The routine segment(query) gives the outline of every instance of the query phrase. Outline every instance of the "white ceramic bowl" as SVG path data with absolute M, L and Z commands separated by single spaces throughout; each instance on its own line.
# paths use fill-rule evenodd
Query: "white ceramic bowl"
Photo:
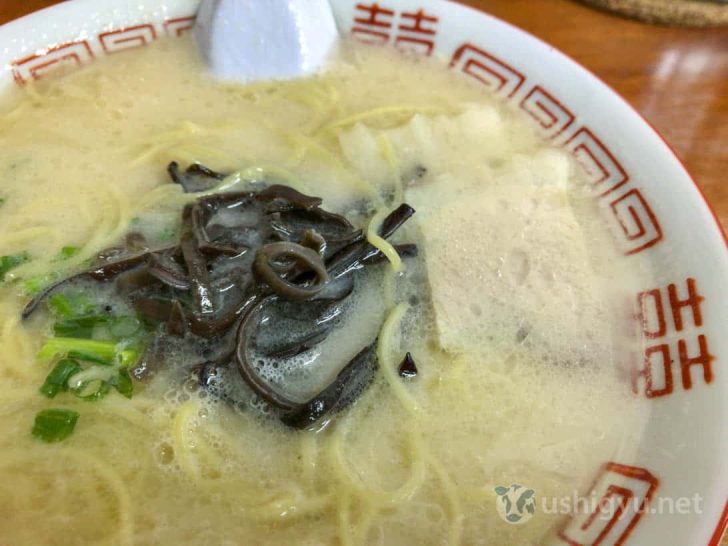
M 724 370 L 728 352 L 728 301 L 728 255 L 725 237 L 695 183 L 663 140 L 628 104 L 593 75 L 547 44 L 486 14 L 443 0 L 383 0 L 378 4 L 364 0 L 331 0 L 340 29 L 362 40 L 381 41 L 445 58 L 453 71 L 463 72 L 522 110 L 547 139 L 573 153 L 589 173 L 601 211 L 614 226 L 625 254 L 646 257 L 658 279 L 641 294 L 644 331 L 648 341 L 645 362 L 636 369 L 637 395 L 649 398 L 653 413 L 635 459 L 607 461 L 595 472 L 594 493 L 597 498 L 632 499 L 623 510 L 594 515 L 580 514 L 565 518 L 563 530 L 548 544 L 661 546 L 668 545 L 717 545 L 728 518 L 728 370 Z M 150 43 L 164 35 L 176 36 L 189 31 L 196 9 L 197 0 L 73 0 L 0 27 L 0 86 L 21 85 L 61 66 L 83 65 L 98 57 Z

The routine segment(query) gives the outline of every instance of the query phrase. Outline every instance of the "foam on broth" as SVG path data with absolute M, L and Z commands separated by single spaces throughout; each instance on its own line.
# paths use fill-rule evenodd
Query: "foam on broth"
M 0 256 L 27 251 L 34 259 L 10 273 L 0 291 L 0 490 L 0 543 L 14 545 L 125 544 L 446 544 L 489 545 L 536 544 L 561 521 L 561 515 L 538 512 L 526 525 L 508 525 L 497 516 L 495 487 L 519 483 L 533 488 L 538 498 L 567 497 L 585 488 L 603 461 L 626 456 L 647 414 L 621 373 L 631 354 L 626 302 L 641 280 L 633 258 L 628 269 L 616 252 L 570 158 L 540 141 L 523 119 L 436 62 L 403 58 L 392 51 L 348 46 L 325 75 L 305 81 L 244 87 L 220 84 L 205 77 L 192 43 L 183 37 L 104 59 L 89 67 L 3 98 L 0 122 L 0 196 Z M 263 416 L 266 406 L 252 399 L 248 407 L 231 408 L 170 371 L 138 387 L 131 401 L 112 394 L 98 403 L 83 403 L 66 394 L 48 402 L 37 391 L 49 369 L 34 357 L 49 329 L 46 317 L 20 323 L 23 281 L 55 268 L 72 268 L 121 237 L 132 225 L 158 241 L 172 228 L 182 202 L 178 189 L 168 185 L 164 167 L 171 161 L 199 161 L 220 171 L 241 171 L 244 180 L 284 182 L 324 198 L 326 208 L 355 216 L 363 200 L 394 195 L 412 204 L 418 212 L 399 238 L 418 243 L 421 253 L 389 287 L 408 308 L 388 361 L 398 363 L 406 350 L 414 354 L 420 374 L 403 385 L 414 411 L 381 379 L 321 433 L 292 431 Z M 74 434 L 63 443 L 46 445 L 29 435 L 34 415 L 44 407 L 74 407 L 82 414 Z M 57 262 L 58 251 L 69 244 L 82 249 L 70 262 Z M 363 307 L 372 318 L 384 310 L 370 301 Z

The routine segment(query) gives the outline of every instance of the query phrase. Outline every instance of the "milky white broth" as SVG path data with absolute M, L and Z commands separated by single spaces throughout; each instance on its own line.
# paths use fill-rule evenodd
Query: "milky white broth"
M 525 120 L 438 62 L 408 59 L 388 50 L 347 46 L 325 74 L 310 80 L 247 87 L 221 84 L 206 76 L 191 41 L 183 37 L 100 60 L 91 66 L 6 95 L 0 121 L 0 255 L 28 252 L 32 260 L 8 273 L 0 295 L 0 544 L 15 546 L 91 544 L 240 544 L 535 545 L 558 525 L 562 516 L 541 512 L 540 499 L 583 493 L 603 461 L 627 460 L 645 415 L 621 372 L 630 355 L 629 304 L 640 283 L 636 257 L 626 267 L 569 157 L 540 140 Z M 329 359 L 370 341 L 395 303 L 404 315 L 380 363 L 393 369 L 410 350 L 420 373 L 395 385 L 381 378 L 320 433 L 295 431 L 282 425 L 259 404 L 235 411 L 169 370 L 136 387 L 131 401 L 113 392 L 98 402 L 84 402 L 65 392 L 50 401 L 37 392 L 51 366 L 35 359 L 51 321 L 43 309 L 25 323 L 19 320 L 28 281 L 57 270 L 70 275 L 102 248 L 113 246 L 132 228 L 160 241 L 173 228 L 185 197 L 169 180 L 165 168 L 172 159 L 185 166 L 195 160 L 223 172 L 242 171 L 241 180 L 286 183 L 323 198 L 326 209 L 348 215 L 364 201 L 374 211 L 406 201 L 418 211 L 394 240 L 419 244 L 420 256 L 404 261 L 404 271 L 396 277 L 387 264 L 379 267 L 380 278 L 358 303 L 369 321 L 361 340 L 334 339 Z M 29 434 L 36 412 L 49 407 L 75 408 L 81 415 L 73 435 L 61 443 L 45 444 Z M 536 515 L 524 525 L 508 525 L 497 515 L 495 486 L 525 485 L 537 492 Z M 62 246 L 80 247 L 80 252 L 66 261 L 57 259 Z M 365 229 L 367 217 L 350 216 Z

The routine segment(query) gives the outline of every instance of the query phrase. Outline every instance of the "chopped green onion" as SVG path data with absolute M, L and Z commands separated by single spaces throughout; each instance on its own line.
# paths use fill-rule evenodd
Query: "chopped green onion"
M 117 373 L 118 369 L 96 366 L 91 366 L 76 374 L 69 379 L 68 384 L 70 390 L 77 390 L 83 385 L 89 382 L 100 380 L 105 382 L 110 380 Z
M 40 389 L 41 393 L 51 398 L 63 391 L 70 391 L 78 398 L 88 401 L 100 400 L 113 389 L 126 398 L 132 398 L 134 385 L 127 368 L 139 359 L 145 327 L 136 316 L 117 316 L 101 311 L 100 304 L 81 292 L 67 291 L 51 295 L 48 299 L 48 308 L 56 318 L 53 328 L 55 336 L 47 340 L 37 355 L 40 360 L 61 359 L 55 366 Z
M 109 327 L 109 331 L 114 338 L 119 339 L 129 338 L 135 335 L 141 329 L 141 323 L 137 318 L 130 316 L 121 316 L 123 317 L 118 317 L 112 320 Z
M 48 299 L 48 305 L 51 311 L 56 315 L 65 318 L 70 318 L 90 315 L 95 307 L 93 300 L 83 293 L 58 293 L 51 295 Z
M 0 256 L 0 281 L 4 280 L 6 274 L 11 270 L 17 267 L 30 260 L 30 255 L 26 252 L 13 255 Z
M 110 375 L 108 369 L 95 367 L 91 367 L 79 373 L 73 377 L 69 381 L 72 392 L 78 397 L 88 401 L 93 401 L 101 399 L 109 392 L 112 387 L 116 389 L 122 396 L 131 399 L 133 392 L 133 384 L 130 376 L 126 368 L 119 369 L 116 374 Z
M 68 382 L 69 378 L 82 370 L 78 362 L 71 359 L 63 359 L 58 362 L 50 373 L 49 373 L 40 389 L 41 394 L 49 398 L 55 397 L 58 392 L 68 390 Z
M 130 376 L 128 372 L 125 368 L 119 370 L 118 375 L 111 380 L 111 384 L 119 393 L 127 398 L 131 399 L 133 392 L 133 384 Z
M 72 392 L 79 398 L 89 401 L 95 401 L 101 399 L 110 391 L 110 382 L 99 379 L 95 379 L 95 380 L 84 382 L 78 388 L 72 389 Z
M 39 276 L 28 279 L 24 283 L 24 290 L 26 294 L 31 295 L 35 295 L 51 282 L 50 276 Z
M 63 356 L 72 351 L 82 352 L 104 360 L 113 360 L 117 353 L 117 342 L 63 337 L 53 337 L 46 341 L 38 354 L 38 358 L 45 361 L 49 360 L 57 356 Z
M 36 415 L 32 432 L 33 436 L 47 442 L 57 442 L 65 439 L 72 433 L 79 418 L 79 413 L 73 410 L 61 409 L 47 409 L 41 411 Z
M 52 294 L 48 299 L 48 306 L 53 313 L 60 316 L 70 316 L 74 314 L 74 310 L 70 299 L 67 295 L 60 293 Z
M 7 200 L 3 197 L 0 197 L 0 206 L 4 205 L 6 201 Z
M 69 388 L 74 395 L 88 401 L 95 401 L 105 396 L 109 391 L 111 387 L 110 382 L 118 372 L 116 370 L 105 367 L 91 366 L 71 377 L 68 382 Z
M 67 352 L 67 357 L 81 361 L 86 362 L 92 363 L 104 366 L 112 366 L 113 362 L 111 360 L 98 357 L 97 355 L 80 351 L 72 351 Z
M 88 316 L 74 317 L 60 320 L 55 323 L 53 327 L 54 334 L 58 337 L 79 338 L 88 339 L 92 338 L 96 327 L 104 325 L 109 321 L 110 317 L 103 315 L 90 315 Z
M 80 251 L 80 247 L 70 246 L 63 246 L 60 252 L 60 259 L 65 260 L 70 258 L 74 256 Z
M 78 338 L 54 337 L 47 340 L 37 355 L 40 360 L 46 361 L 73 353 L 78 355 L 83 353 L 84 357 L 75 356 L 79 359 L 98 363 L 117 362 L 124 368 L 136 362 L 139 356 L 139 348 L 135 347 L 122 348 L 123 346 L 113 341 L 102 341 Z M 95 359 L 90 361 L 89 357 Z
M 135 363 L 138 359 L 140 355 L 140 350 L 136 347 L 130 347 L 123 350 L 118 353 L 119 364 L 123 367 L 127 367 Z

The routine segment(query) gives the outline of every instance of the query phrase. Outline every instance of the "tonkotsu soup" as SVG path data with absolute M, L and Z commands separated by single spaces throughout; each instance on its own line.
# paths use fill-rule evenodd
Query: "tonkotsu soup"
M 562 522 L 563 515 L 542 509 L 541 500 L 583 494 L 602 463 L 611 459 L 629 460 L 646 416 L 624 372 L 637 343 L 629 328 L 633 296 L 643 284 L 636 257 L 627 269 L 576 167 L 565 153 L 540 140 L 525 120 L 436 61 L 407 58 L 394 51 L 348 44 L 324 74 L 299 81 L 244 86 L 219 83 L 206 75 L 192 42 L 183 37 L 103 59 L 83 69 L 43 80 L 4 97 L 0 121 L 0 494 L 0 544 L 12 546 L 93 544 L 116 545 L 537 545 Z M 529 521 L 515 526 L 500 495 L 514 483 L 531 490 L 517 511 Z

